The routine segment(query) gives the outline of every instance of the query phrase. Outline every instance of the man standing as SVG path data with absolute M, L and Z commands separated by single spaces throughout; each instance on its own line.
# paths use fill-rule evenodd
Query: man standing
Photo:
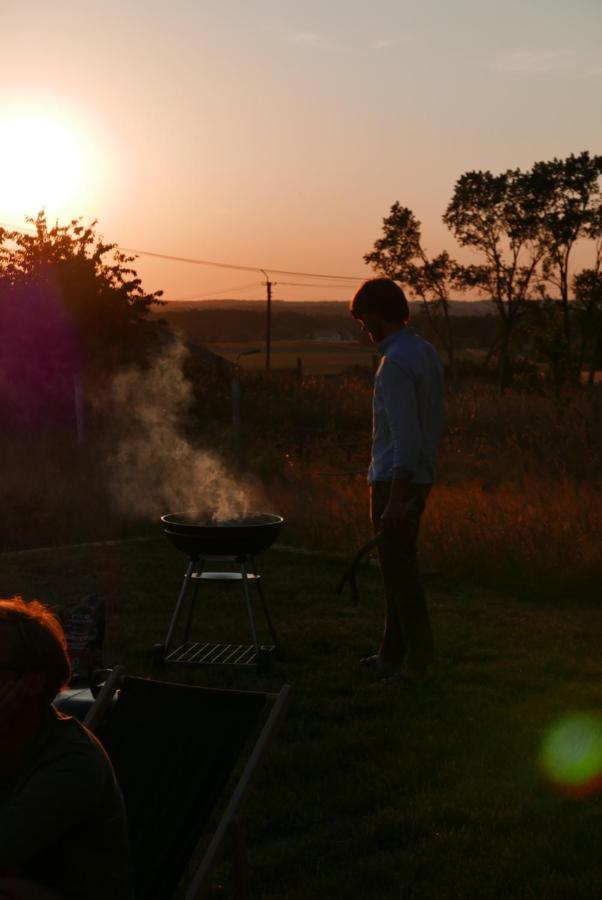
M 427 675 L 434 654 L 430 618 L 417 564 L 417 541 L 421 517 L 436 474 L 436 455 L 443 428 L 443 369 L 436 350 L 409 327 L 409 307 L 402 289 L 389 278 L 376 278 L 365 281 L 351 301 L 350 310 L 382 355 L 374 383 L 372 457 L 368 473 L 372 523 L 375 534 L 381 534 L 378 551 L 385 592 L 385 620 L 382 641 L 377 652 L 361 661 L 362 665 L 373 667 L 383 675 L 418 682 Z
M 37 600 L 27 603 L 19 598 L 0 600 L 0 900 L 132 900 L 133 889 L 126 821 L 122 798 L 109 760 L 96 738 L 74 719 L 60 715 L 51 704 L 57 692 L 69 681 L 70 669 L 64 634 L 57 618 Z

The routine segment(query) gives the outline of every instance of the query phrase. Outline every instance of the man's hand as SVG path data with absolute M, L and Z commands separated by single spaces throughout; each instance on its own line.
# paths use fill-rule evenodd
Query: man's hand
M 381 516 L 380 523 L 381 530 L 385 532 L 395 530 L 401 528 L 409 507 L 413 501 L 409 491 L 409 481 L 405 480 L 393 480 L 391 486 L 389 500 Z
M 413 501 L 405 499 L 403 500 L 390 500 L 382 514 L 380 522 L 381 530 L 385 532 L 396 530 L 402 527 L 405 518 L 407 514 L 408 507 Z

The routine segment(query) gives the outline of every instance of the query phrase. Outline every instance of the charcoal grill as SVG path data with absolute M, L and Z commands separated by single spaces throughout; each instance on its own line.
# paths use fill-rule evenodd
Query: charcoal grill
M 260 672 L 267 668 L 272 654 L 277 648 L 277 638 L 263 591 L 255 557 L 270 547 L 277 538 L 283 521 L 282 517 L 271 514 L 261 514 L 218 521 L 207 513 L 169 513 L 161 517 L 164 533 L 175 547 L 188 556 L 189 561 L 164 642 L 155 646 L 155 664 L 160 665 L 169 663 L 193 666 L 233 666 L 254 667 Z M 252 645 L 191 640 L 191 632 L 200 586 L 203 583 L 223 583 L 241 586 L 250 626 Z M 271 637 L 272 644 L 260 644 L 256 625 L 251 596 L 251 584 L 260 603 Z M 218 571 L 206 568 L 216 560 L 236 562 L 239 571 Z M 174 640 L 179 620 L 188 606 L 183 634 L 179 640 Z

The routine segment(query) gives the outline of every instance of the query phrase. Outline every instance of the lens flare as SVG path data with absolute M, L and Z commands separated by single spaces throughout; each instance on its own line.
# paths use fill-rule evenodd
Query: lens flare
M 599 791 L 602 787 L 602 716 L 594 712 L 581 712 L 567 716 L 552 726 L 546 734 L 542 743 L 539 760 L 544 773 L 558 791 L 575 796 L 589 796 Z

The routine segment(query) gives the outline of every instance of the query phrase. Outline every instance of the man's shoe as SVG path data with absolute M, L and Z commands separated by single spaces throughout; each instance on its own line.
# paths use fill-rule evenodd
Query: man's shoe
M 389 685 L 398 685 L 404 687 L 414 687 L 419 688 L 429 684 L 431 679 L 429 671 L 419 672 L 413 672 L 406 669 L 401 669 L 393 673 L 379 679 L 379 684 L 384 686 Z
M 384 676 L 392 676 L 399 673 L 401 669 L 401 663 L 397 665 L 386 661 L 381 658 L 379 654 L 374 654 L 360 659 L 359 663 L 360 667 L 372 669 L 378 672 Z

